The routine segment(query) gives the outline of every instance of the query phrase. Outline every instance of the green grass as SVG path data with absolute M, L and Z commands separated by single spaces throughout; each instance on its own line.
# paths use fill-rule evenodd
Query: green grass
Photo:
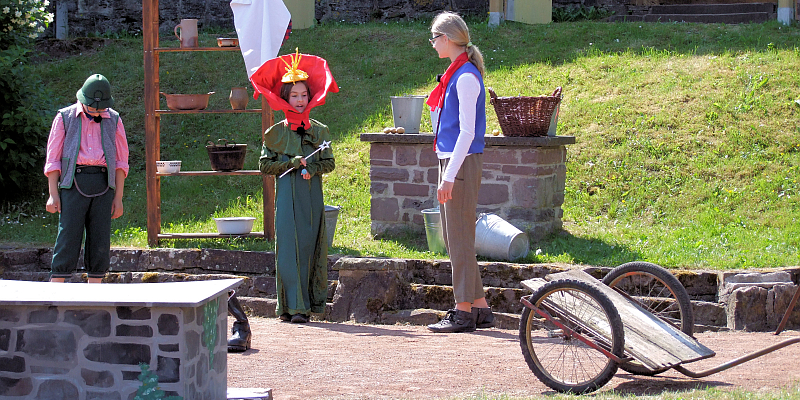
M 486 83 L 500 95 L 541 95 L 563 85 L 564 95 L 559 122 L 559 134 L 576 136 L 577 144 L 569 146 L 563 231 L 534 244 L 525 262 L 559 262 L 611 266 L 634 260 L 646 260 L 671 268 L 735 269 L 800 265 L 800 213 L 798 171 L 800 164 L 800 102 L 800 29 L 774 23 L 738 25 L 660 24 L 583 22 L 536 25 L 505 23 L 494 30 L 471 20 L 472 40 L 484 53 L 487 70 Z M 428 22 L 410 23 L 326 24 L 293 33 L 281 53 L 299 49 L 326 58 L 342 91 L 329 95 L 327 104 L 312 111 L 312 116 L 331 127 L 338 169 L 325 177 L 326 203 L 342 206 L 332 252 L 352 255 L 431 258 L 424 237 L 414 236 L 377 240 L 370 235 L 369 147 L 358 139 L 361 132 L 376 132 L 391 124 L 390 95 L 427 94 L 448 63 L 438 58 L 427 42 Z M 113 222 L 113 245 L 146 247 L 146 193 L 144 184 L 143 79 L 141 37 L 116 39 L 99 52 L 37 64 L 37 70 L 65 105 L 74 100 L 74 93 L 88 74 L 98 72 L 110 78 L 131 145 L 131 173 L 125 187 L 125 216 Z M 162 179 L 162 219 L 164 232 L 214 231 L 214 215 L 260 216 L 262 194 L 258 177 L 166 177 Z M 161 159 L 182 159 L 184 169 L 208 169 L 205 142 L 222 138 L 249 145 L 245 168 L 257 168 L 261 122 L 252 114 L 206 116 L 162 116 Z M 231 86 L 247 86 L 243 64 L 235 52 L 161 53 L 161 90 L 169 94 L 215 91 L 210 106 L 225 108 Z M 44 198 L 5 207 L 0 235 L 7 242 L 50 244 L 55 238 L 57 217 L 44 214 Z M 162 241 L 161 246 L 270 250 L 273 244 L 255 240 Z M 499 127 L 492 107 L 487 107 L 489 131 Z M 172 37 L 164 34 L 162 45 L 177 45 Z M 206 34 L 202 39 L 213 45 L 215 34 Z M 423 130 L 430 130 L 430 121 L 423 118 Z

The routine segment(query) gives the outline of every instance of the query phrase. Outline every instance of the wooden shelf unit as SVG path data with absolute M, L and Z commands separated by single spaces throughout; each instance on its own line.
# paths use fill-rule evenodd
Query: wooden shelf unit
M 263 197 L 263 232 L 255 232 L 245 235 L 222 235 L 215 233 L 161 233 L 161 195 L 160 180 L 162 176 L 194 176 L 261 175 L 259 170 L 244 170 L 224 172 L 220 171 L 184 171 L 173 174 L 157 173 L 156 161 L 160 160 L 160 119 L 162 115 L 238 113 L 257 113 L 261 115 L 262 124 L 261 128 L 263 141 L 263 134 L 274 122 L 272 112 L 263 96 L 261 96 L 261 109 L 233 110 L 159 110 L 159 54 L 175 52 L 216 51 L 240 51 L 239 47 L 199 47 L 195 48 L 159 47 L 159 0 L 143 0 L 143 19 L 145 134 L 147 209 L 147 233 L 149 246 L 157 247 L 160 239 L 226 238 L 231 237 L 263 237 L 270 241 L 274 240 L 274 176 L 262 175 Z

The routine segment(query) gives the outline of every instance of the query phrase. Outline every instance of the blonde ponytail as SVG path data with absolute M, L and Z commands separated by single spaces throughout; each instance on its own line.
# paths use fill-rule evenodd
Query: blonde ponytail
M 435 17 L 431 27 L 431 32 L 434 32 L 447 35 L 448 39 L 457 45 L 465 47 L 469 61 L 478 69 L 482 77 L 485 75 L 484 59 L 478 47 L 473 44 L 470 39 L 469 30 L 464 20 L 457 14 L 450 12 L 442 12 Z

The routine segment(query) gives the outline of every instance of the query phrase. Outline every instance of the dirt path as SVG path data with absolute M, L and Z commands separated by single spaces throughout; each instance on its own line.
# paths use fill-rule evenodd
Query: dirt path
M 516 330 L 489 329 L 467 334 L 432 334 L 425 327 L 346 324 L 319 322 L 303 324 L 280 323 L 277 319 L 254 318 L 250 319 L 254 334 L 252 349 L 244 353 L 228 355 L 228 387 L 270 387 L 276 400 L 333 398 L 342 399 L 423 399 L 459 397 L 482 392 L 525 396 L 553 393 L 530 372 L 521 354 Z M 702 379 L 692 379 L 672 370 L 656 377 L 634 376 L 620 370 L 602 390 L 614 389 L 622 393 L 645 394 L 685 390 L 697 387 L 737 388 L 756 391 L 790 387 L 800 384 L 800 344 L 795 344 L 739 366 Z M 688 369 L 696 372 L 717 366 L 738 357 L 800 334 L 796 331 L 789 331 L 777 336 L 767 333 L 701 333 L 696 335 L 699 341 L 718 353 L 715 357 L 687 365 Z

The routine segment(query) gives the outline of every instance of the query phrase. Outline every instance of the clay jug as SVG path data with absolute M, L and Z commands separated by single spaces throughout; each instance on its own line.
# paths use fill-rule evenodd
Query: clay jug
M 241 110 L 245 109 L 248 103 L 249 99 L 249 95 L 246 87 L 234 87 L 231 89 L 230 98 L 229 96 L 231 107 L 235 110 Z
M 182 19 L 180 23 L 174 28 L 174 32 L 175 36 L 179 39 L 181 43 L 181 47 L 185 48 L 190 47 L 198 47 L 198 38 L 197 19 Z M 180 34 L 177 32 L 180 27 Z

